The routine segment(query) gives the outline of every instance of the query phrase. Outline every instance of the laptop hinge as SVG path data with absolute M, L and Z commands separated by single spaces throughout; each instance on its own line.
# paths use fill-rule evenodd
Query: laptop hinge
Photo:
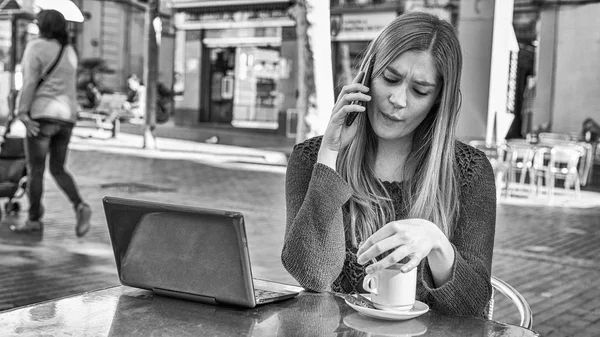
M 170 290 L 159 288 L 152 288 L 153 292 L 159 295 L 164 296 L 173 297 L 193 301 L 209 304 L 213 304 L 213 305 L 217 304 L 216 298 L 205 296 L 192 294 L 181 292 Z

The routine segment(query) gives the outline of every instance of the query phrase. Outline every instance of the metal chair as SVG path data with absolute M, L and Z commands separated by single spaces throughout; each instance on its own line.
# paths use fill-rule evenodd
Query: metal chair
M 535 146 L 534 145 L 522 142 L 515 142 L 511 141 L 506 144 L 507 146 L 506 162 L 508 163 L 508 182 L 506 192 L 506 196 L 510 195 L 511 183 L 517 183 L 516 174 L 518 172 L 520 173 L 519 182 L 519 189 L 523 189 L 525 181 L 526 175 L 529 174 L 531 180 L 533 177 L 533 158 L 535 150 Z
M 530 182 L 531 190 L 533 194 L 535 185 L 535 193 L 536 195 L 540 193 L 542 184 L 541 183 L 543 179 L 545 185 L 548 186 L 549 176 L 549 170 L 546 159 L 549 155 L 550 149 L 546 147 L 540 147 L 536 149 L 533 158 L 533 177 Z
M 489 303 L 488 310 L 488 319 L 493 320 L 494 298 L 494 294 L 497 292 L 505 296 L 512 301 L 512 303 L 516 306 L 520 316 L 520 321 L 519 325 L 526 328 L 531 329 L 533 325 L 533 315 L 530 307 L 526 299 L 522 295 L 522 294 L 506 282 L 492 275 L 491 279 L 492 289 L 492 296 Z
M 580 198 L 580 174 L 578 170 L 578 166 L 580 159 L 583 155 L 584 151 L 582 147 L 577 145 L 556 145 L 550 151 L 550 161 L 548 167 L 549 180 L 548 184 L 550 188 L 550 198 L 552 198 L 554 194 L 555 178 L 565 179 L 565 189 L 566 189 L 573 185 L 577 197 Z

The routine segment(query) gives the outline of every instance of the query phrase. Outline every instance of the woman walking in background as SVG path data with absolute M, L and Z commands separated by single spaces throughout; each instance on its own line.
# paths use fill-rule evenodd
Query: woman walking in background
M 91 207 L 82 200 L 75 182 L 65 168 L 68 146 L 77 115 L 76 90 L 77 55 L 68 40 L 67 22 L 60 12 L 53 10 L 42 10 L 37 17 L 41 37 L 33 40 L 26 46 L 23 57 L 23 86 L 19 96 L 18 117 L 25 124 L 27 131 L 25 146 L 29 180 L 27 190 L 30 204 L 28 220 L 23 225 L 10 228 L 17 232 L 34 232 L 43 230 L 42 217 L 44 213 L 42 203 L 44 173 L 48 154 L 50 171 L 58 185 L 65 193 L 73 205 L 76 215 L 76 225 L 75 230 L 78 237 L 84 236 L 90 230 Z

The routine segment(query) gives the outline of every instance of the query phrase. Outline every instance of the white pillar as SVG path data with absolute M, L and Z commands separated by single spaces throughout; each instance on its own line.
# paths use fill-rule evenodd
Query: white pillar
M 511 51 L 518 52 L 518 43 L 512 25 L 513 9 L 514 5 L 513 0 L 495 1 L 492 49 L 487 114 L 486 142 L 491 143 L 494 141 L 498 142 L 504 139 L 514 119 L 514 114 L 507 111 L 508 89 Z M 496 134 L 495 140 L 494 133 Z
M 510 51 L 518 48 L 512 26 L 512 20 L 514 0 L 462 0 L 460 6 L 460 13 L 457 26 L 463 54 L 463 69 L 461 87 L 463 97 L 460 117 L 457 129 L 457 137 L 461 139 L 485 139 L 490 142 L 496 132 L 496 141 L 504 137 L 512 121 L 513 115 L 506 112 L 508 79 L 509 73 Z
M 330 118 L 334 102 L 333 87 L 334 89 L 331 56 L 330 15 L 330 2 L 325 0 L 307 0 L 307 20 L 309 24 L 307 35 L 312 49 L 313 57 L 313 63 L 317 108 L 312 111 L 309 108 L 309 113 L 306 117 L 307 124 L 310 124 L 309 138 L 314 136 L 321 135 L 324 133 Z
M 532 125 L 534 129 L 543 124 L 550 125 L 552 116 L 555 73 L 556 49 L 557 37 L 556 26 L 558 14 L 558 8 L 553 6 L 540 10 L 540 31 L 539 31 L 537 56 L 538 60 L 538 69 L 536 69 L 536 95 L 534 99 L 534 106 L 532 120 Z
M 493 26 L 495 0 L 461 0 L 457 27 L 463 55 L 463 69 L 461 81 L 462 101 L 460 116 L 457 127 L 456 134 L 459 139 L 481 139 L 485 137 L 488 120 L 489 83 L 490 79 L 492 50 Z

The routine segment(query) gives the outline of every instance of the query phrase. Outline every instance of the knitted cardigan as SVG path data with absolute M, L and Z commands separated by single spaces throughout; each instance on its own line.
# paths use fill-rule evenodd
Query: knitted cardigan
M 352 195 L 352 188 L 336 171 L 316 161 L 322 137 L 315 137 L 295 146 L 288 163 L 286 177 L 286 193 L 287 219 L 284 243 L 281 259 L 284 267 L 305 289 L 313 291 L 364 292 L 362 281 L 365 275 L 365 267 L 357 263 L 356 248 L 351 245 L 350 238 L 346 236 L 349 220 L 342 208 Z M 490 283 L 496 212 L 496 197 L 494 173 L 488 160 L 482 152 L 458 141 L 455 146 L 456 172 L 458 181 L 460 210 L 452 237 L 450 241 L 455 253 L 455 258 L 450 279 L 440 287 L 436 287 L 426 258 L 422 260 L 418 268 L 417 299 L 428 304 L 435 311 L 453 314 L 484 317 L 493 290 Z M 386 182 L 384 184 L 394 202 L 397 220 L 406 218 L 407 210 L 402 200 L 402 182 Z

